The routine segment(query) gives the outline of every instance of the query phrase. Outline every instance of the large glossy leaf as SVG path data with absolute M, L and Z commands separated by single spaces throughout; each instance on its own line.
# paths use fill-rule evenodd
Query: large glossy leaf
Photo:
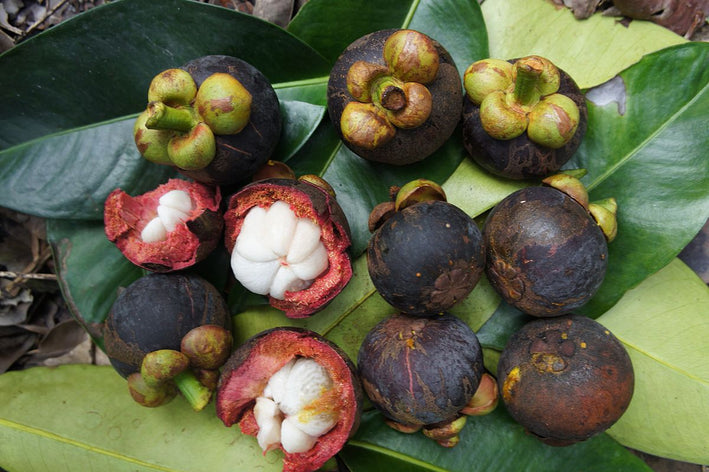
M 254 438 L 241 434 L 237 427 L 227 429 L 217 418 L 212 405 L 197 414 L 181 397 L 162 407 L 153 409 L 139 406 L 130 397 L 124 380 L 110 367 L 68 365 L 55 368 L 35 368 L 19 372 L 9 372 L 0 376 L 0 388 L 3 400 L 0 404 L 0 467 L 10 471 L 33 471 L 72 472 L 83 470 L 161 472 L 211 471 L 279 471 L 283 469 L 279 455 L 273 452 L 264 458 Z
M 569 8 L 561 8 L 546 0 L 484 0 L 482 9 L 489 37 L 491 57 L 512 58 L 536 53 L 547 57 L 571 75 L 581 88 L 587 88 L 604 82 L 636 62 L 644 55 L 666 47 L 685 42 L 683 38 L 667 30 L 645 21 L 634 21 L 627 25 L 613 17 L 596 14 L 582 21 L 576 20 Z
M 676 258 L 672 263 L 629 292 L 611 309 L 598 319 L 623 342 L 631 357 L 635 373 L 635 390 L 629 409 L 609 431 L 612 436 L 630 447 L 679 460 L 705 464 L 709 464 L 709 425 L 706 420 L 709 416 L 709 326 L 709 288 L 696 274 Z
M 154 75 L 165 69 L 178 66 L 194 58 L 208 54 L 227 54 L 242 58 L 262 71 L 272 83 L 292 82 L 328 74 L 329 66 L 318 54 L 294 37 L 285 33 L 278 27 L 248 15 L 198 2 L 179 0 L 121 0 L 87 11 L 9 50 L 0 57 L 0 100 L 4 105 L 0 113 L 0 150 L 40 137 L 137 113 L 145 107 L 148 84 Z
M 334 62 L 346 46 L 356 39 L 368 33 L 382 29 L 395 28 L 410 28 L 426 33 L 437 41 L 451 53 L 461 74 L 469 64 L 488 55 L 488 41 L 484 23 L 478 3 L 473 1 L 443 0 L 432 1 L 428 0 L 383 1 L 371 0 L 342 0 L 334 3 L 329 0 L 311 0 L 299 12 L 287 29 L 305 41 L 329 60 Z
M 350 441 L 341 455 L 352 472 L 417 471 L 455 472 L 500 471 L 544 471 L 582 470 L 586 472 L 625 471 L 651 471 L 646 464 L 605 435 L 597 436 L 585 442 L 565 448 L 546 446 L 527 433 L 509 417 L 501 405 L 493 413 L 480 417 L 469 417 L 460 435 L 461 442 L 452 449 L 443 449 L 421 433 L 407 434 L 396 432 L 386 426 L 380 414 L 373 412 L 366 414 L 357 435 Z
M 609 246 L 609 269 L 601 289 L 584 311 L 593 316 L 600 315 L 617 301 L 623 292 L 668 263 L 698 233 L 709 217 L 709 140 L 707 112 L 709 108 L 709 43 L 689 43 L 668 48 L 649 55 L 608 83 L 589 92 L 589 132 L 570 165 L 587 169 L 588 173 L 583 179 L 589 189 L 591 200 L 614 196 L 618 202 L 618 237 Z M 682 77 L 682 86 L 670 80 L 658 80 L 658 77 Z
M 174 168 L 152 164 L 140 156 L 133 141 L 132 130 L 136 115 L 31 141 L 0 152 L 0 179 L 4 189 L 0 197 L 0 205 L 36 215 L 51 218 L 103 220 L 103 203 L 110 192 L 119 187 L 131 195 L 138 195 L 154 188 L 177 174 Z M 304 102 L 281 100 L 281 109 L 285 130 L 275 152 L 279 160 L 287 160 L 300 149 L 310 136 L 325 112 L 324 107 Z

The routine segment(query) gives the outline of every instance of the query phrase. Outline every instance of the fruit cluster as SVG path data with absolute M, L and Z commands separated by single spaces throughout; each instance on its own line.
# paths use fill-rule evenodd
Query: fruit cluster
M 445 448 L 456 446 L 467 417 L 491 412 L 501 397 L 513 418 L 549 444 L 565 444 L 586 439 L 613 424 L 625 410 L 632 394 L 633 374 L 628 355 L 614 336 L 594 321 L 571 313 L 591 299 L 603 280 L 608 257 L 607 242 L 616 235 L 615 200 L 589 203 L 587 192 L 576 176 L 558 172 L 574 153 L 586 131 L 585 99 L 572 79 L 546 59 L 534 55 L 509 61 L 486 59 L 469 65 L 462 80 L 450 54 L 435 40 L 414 30 L 382 30 L 364 36 L 345 49 L 332 69 L 327 88 L 328 113 L 345 147 L 368 161 L 401 166 L 427 159 L 461 126 L 465 150 L 482 168 L 509 179 L 545 179 L 510 195 L 490 211 L 481 230 L 472 218 L 448 200 L 441 186 L 422 178 L 391 189 L 391 199 L 372 208 L 368 224 L 372 234 L 366 253 L 368 272 L 376 291 L 394 309 L 364 336 L 355 365 L 338 346 L 313 331 L 284 326 L 259 333 L 232 351 L 231 318 L 222 291 L 188 271 L 220 247 L 229 255 L 232 281 L 261 296 L 291 319 L 315 315 L 343 291 L 352 276 L 350 226 L 331 186 L 317 175 L 296 176 L 287 165 L 270 160 L 283 128 L 278 97 L 266 77 L 246 62 L 230 56 L 206 56 L 158 74 L 149 85 L 147 109 L 135 120 L 134 139 L 140 154 L 155 164 L 172 166 L 183 176 L 135 198 L 118 188 L 105 200 L 105 234 L 132 263 L 151 272 L 123 289 L 104 324 L 105 348 L 113 366 L 128 382 L 133 399 L 146 406 L 159 406 L 181 392 L 198 411 L 216 394 L 216 413 L 226 426 L 237 424 L 265 450 L 282 450 L 285 471 L 312 472 L 334 456 L 357 430 L 365 393 L 391 427 L 408 434 L 419 430 Z M 484 276 L 505 302 L 536 318 L 510 339 L 497 367 L 497 380 L 484 369 L 482 348 L 474 331 L 449 311 L 468 296 Z

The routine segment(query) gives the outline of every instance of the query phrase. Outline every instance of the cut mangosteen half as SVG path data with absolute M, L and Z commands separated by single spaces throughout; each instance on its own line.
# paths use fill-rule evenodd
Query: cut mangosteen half
M 332 195 L 320 187 L 304 181 L 288 179 L 266 179 L 248 185 L 232 197 L 225 215 L 226 227 L 226 245 L 231 255 L 231 265 L 235 278 L 250 291 L 269 297 L 271 305 L 285 312 L 286 316 L 295 318 L 308 316 L 322 308 L 343 289 L 352 276 L 351 260 L 347 252 L 350 245 L 349 228 L 344 214 Z
M 131 262 L 143 268 L 157 272 L 165 272 L 187 268 L 202 260 L 214 250 L 221 239 L 223 221 L 219 208 L 221 197 L 219 189 L 180 179 L 171 179 L 150 192 L 134 197 L 117 188 L 107 197 L 104 207 L 105 234 Z
M 217 416 L 228 426 L 238 423 L 243 433 L 255 436 L 264 453 L 273 449 L 284 450 L 284 472 L 303 472 L 316 470 L 340 450 L 359 425 L 362 395 L 360 384 L 351 361 L 336 345 L 314 332 L 297 328 L 274 328 L 254 336 L 237 349 L 223 367 L 216 398 Z

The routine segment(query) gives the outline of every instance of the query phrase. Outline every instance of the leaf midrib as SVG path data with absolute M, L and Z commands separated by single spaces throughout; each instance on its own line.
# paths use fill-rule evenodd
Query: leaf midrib
M 435 466 L 429 463 L 412 457 L 395 451 L 384 447 L 362 441 L 352 439 L 347 442 L 349 446 L 357 447 L 391 457 L 403 462 L 417 466 L 435 472 L 447 472 L 449 470 Z
M 709 89 L 709 82 L 691 99 L 681 107 L 665 121 L 653 132 L 626 153 L 624 157 L 610 167 L 587 186 L 587 190 L 590 191 L 603 182 L 616 172 L 616 170 L 624 165 L 632 159 L 654 139 L 673 123 L 688 109 L 704 95 Z
M 67 438 L 46 430 L 0 418 L 0 426 L 27 433 L 54 441 L 76 447 L 94 453 L 106 456 L 143 467 L 163 472 L 181 472 L 177 469 L 163 467 L 105 449 L 90 445 L 83 442 Z

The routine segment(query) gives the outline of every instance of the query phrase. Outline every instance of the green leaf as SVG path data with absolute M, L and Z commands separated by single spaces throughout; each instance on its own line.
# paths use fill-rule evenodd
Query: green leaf
M 255 66 L 273 83 L 299 81 L 329 74 L 329 65 L 313 50 L 296 38 L 274 25 L 245 14 L 199 2 L 180 0 L 120 0 L 90 10 L 20 44 L 0 56 L 0 100 L 3 104 L 0 114 L 0 149 L 58 132 L 69 130 L 137 113 L 146 107 L 148 84 L 153 76 L 165 69 L 179 66 L 199 56 L 210 54 L 224 54 L 238 57 Z
M 47 218 L 88 219 L 102 219 L 104 202 L 109 193 L 118 187 L 135 196 L 152 189 L 177 174 L 172 167 L 155 165 L 140 157 L 132 139 L 132 130 L 135 116 L 72 132 L 50 136 L 23 144 L 0 152 L 0 183 L 4 190 L 0 197 L 0 205 Z
M 499 470 L 504 471 L 572 470 L 595 471 L 650 471 L 651 469 L 638 458 L 604 434 L 594 437 L 587 441 L 563 448 L 546 446 L 527 433 L 510 418 L 502 405 L 490 414 L 478 417 L 469 417 L 460 435 L 460 443 L 452 449 L 443 448 L 419 433 L 407 434 L 394 431 L 384 423 L 380 414 L 372 411 L 365 414 L 359 431 L 340 454 L 352 472 L 366 471 L 371 472 L 399 470 L 406 471 L 469 472 Z
M 289 25 L 288 30 L 305 41 L 333 63 L 344 49 L 353 41 L 366 34 L 379 30 L 393 28 L 408 28 L 417 30 L 426 34 L 438 41 L 453 57 L 461 75 L 469 64 L 488 56 L 488 43 L 480 8 L 477 2 L 465 2 L 454 0 L 393 0 L 375 1 L 341 0 L 335 3 L 328 0 L 310 0 L 299 12 Z
M 120 287 L 125 287 L 143 275 L 144 271 L 128 261 L 118 249 L 105 236 L 103 223 L 88 221 L 79 222 L 67 220 L 47 220 L 47 233 L 52 245 L 53 258 L 56 262 L 56 271 L 64 299 L 74 315 L 87 329 L 95 340 L 102 340 L 102 325 L 117 295 Z
M 545 0 L 485 0 L 481 6 L 488 33 L 491 57 L 506 59 L 535 54 L 545 56 L 572 76 L 581 88 L 591 87 L 604 82 L 641 59 L 644 55 L 666 47 L 685 42 L 683 38 L 665 29 L 646 21 L 633 21 L 627 26 L 621 23 L 617 18 L 596 14 L 582 21 L 576 20 L 569 8 L 560 8 Z
M 635 65 L 622 72 L 610 84 L 620 84 L 620 99 L 625 103 L 620 112 L 617 102 L 594 104 L 592 100 L 600 101 L 605 97 L 597 95 L 599 90 L 608 90 L 607 84 L 589 92 L 589 131 L 569 165 L 589 170 L 583 180 L 589 190 L 591 201 L 614 196 L 618 203 L 618 236 L 609 246 L 608 270 L 600 290 L 583 311 L 597 317 L 615 303 L 625 291 L 670 262 L 699 231 L 709 217 L 709 160 L 706 155 L 709 144 L 709 135 L 706 131 L 709 101 L 709 43 L 687 43 L 662 50 L 647 56 Z M 681 86 L 675 80 L 661 80 L 660 77 L 682 77 Z
M 702 464 L 709 464 L 709 425 L 706 420 L 709 416 L 709 343 L 709 288 L 696 274 L 679 260 L 674 261 L 629 292 L 611 309 L 597 320 L 623 342 L 631 357 L 635 373 L 635 391 L 628 410 L 609 431 L 612 436 L 627 446 L 665 457 Z
M 281 456 L 273 451 L 264 458 L 254 438 L 242 434 L 237 427 L 227 429 L 217 418 L 212 404 L 200 412 L 194 412 L 182 397 L 178 397 L 168 404 L 158 408 L 145 408 L 134 402 L 130 396 L 125 381 L 110 367 L 79 365 L 66 365 L 54 368 L 37 367 L 22 371 L 8 372 L 0 376 L 0 389 L 3 393 L 3 401 L 0 405 L 0 467 L 10 471 L 34 471 L 71 472 L 79 470 L 94 470 L 155 472 L 220 471 L 249 470 L 278 471 L 282 469 Z
M 138 195 L 153 189 L 170 178 L 179 175 L 172 167 L 156 165 L 142 158 L 138 152 L 133 140 L 132 131 L 136 115 L 130 117 L 36 140 L 0 152 L 0 182 L 5 190 L 0 197 L 0 205 L 47 218 L 88 219 L 103 219 L 103 205 L 108 194 L 116 188 L 121 188 L 131 195 Z M 273 157 L 281 160 L 287 160 L 302 147 L 322 119 L 325 112 L 324 107 L 303 102 L 282 100 L 280 105 L 285 129 Z

